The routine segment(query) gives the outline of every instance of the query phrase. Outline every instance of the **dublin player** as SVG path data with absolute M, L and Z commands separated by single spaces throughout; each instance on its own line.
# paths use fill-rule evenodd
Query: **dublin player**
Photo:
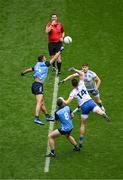
M 41 111 L 45 114 L 47 122 L 48 121 L 52 121 L 55 119 L 50 115 L 49 115 L 45 106 L 43 96 L 43 84 L 46 78 L 47 78 L 49 66 L 55 62 L 60 54 L 61 54 L 61 51 L 65 48 L 61 47 L 59 52 L 57 52 L 53 58 L 52 57 L 50 61 L 47 61 L 45 56 L 44 55 L 40 55 L 38 58 L 38 62 L 32 67 L 24 70 L 21 74 L 23 76 L 28 73 L 33 72 L 34 72 L 33 79 L 34 77 L 34 81 L 32 85 L 32 93 L 35 95 L 36 99 L 35 116 L 34 122 L 40 125 L 44 125 L 44 124 L 39 117 Z

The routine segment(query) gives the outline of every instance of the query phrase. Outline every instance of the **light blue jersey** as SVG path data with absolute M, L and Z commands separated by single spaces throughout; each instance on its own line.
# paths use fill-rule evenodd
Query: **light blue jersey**
M 34 72 L 35 72 L 33 76 L 35 78 L 37 78 L 43 82 L 44 82 L 48 74 L 48 68 L 50 64 L 47 60 L 46 62 L 37 62 L 37 63 L 33 68 Z
M 71 112 L 69 107 L 67 106 L 65 106 L 59 109 L 55 112 L 55 119 L 60 121 L 61 125 L 61 130 L 66 131 L 70 131 L 73 127 L 71 116 Z

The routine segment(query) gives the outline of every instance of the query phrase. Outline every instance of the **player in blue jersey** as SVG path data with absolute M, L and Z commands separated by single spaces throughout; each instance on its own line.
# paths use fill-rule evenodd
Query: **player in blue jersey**
M 72 79 L 72 83 L 73 89 L 70 94 L 67 100 L 64 100 L 64 103 L 67 105 L 71 103 L 74 98 L 76 98 L 78 102 L 79 106 L 80 107 L 82 112 L 81 116 L 80 131 L 80 147 L 82 147 L 83 142 L 85 133 L 86 125 L 89 114 L 90 110 L 91 111 L 106 118 L 107 121 L 109 121 L 109 118 L 105 112 L 93 101 L 88 92 L 86 86 L 85 88 L 84 79 L 84 74 L 83 72 L 78 70 L 74 68 L 70 68 L 70 71 L 74 71 L 76 73 L 69 76 L 60 82 L 62 82 L 62 83 L 68 80 Z M 80 79 L 80 81 L 79 81 L 73 78 L 77 76 L 75 75 L 78 74 Z
M 43 84 L 48 74 L 48 69 L 51 64 L 56 61 L 58 57 L 61 53 L 61 51 L 65 48 L 61 47 L 61 50 L 57 53 L 56 54 L 50 61 L 46 61 L 46 57 L 44 55 L 40 55 L 38 58 L 38 61 L 35 66 L 34 66 L 23 71 L 21 74 L 23 76 L 28 73 L 33 72 L 34 72 L 33 78 L 34 76 L 34 81 L 32 85 L 32 92 L 36 97 L 36 101 L 37 101 L 35 109 L 35 118 L 34 122 L 41 125 L 44 125 L 44 123 L 40 120 L 39 115 L 40 115 L 40 111 L 41 111 L 45 114 L 47 122 L 48 121 L 52 121 L 55 119 L 50 115 L 49 115 L 45 106 L 43 98 Z
M 71 115 L 71 111 L 69 107 L 64 105 L 62 98 L 58 98 L 57 100 L 57 104 L 58 108 L 55 113 L 55 121 L 59 121 L 61 125 L 61 128 L 55 130 L 50 133 L 49 133 L 48 137 L 49 143 L 51 150 L 51 152 L 47 155 L 45 156 L 48 157 L 54 157 L 56 156 L 55 149 L 55 139 L 60 136 L 63 135 L 65 135 L 69 142 L 74 146 L 73 150 L 76 151 L 80 151 L 80 149 L 78 145 L 77 144 L 77 143 L 73 137 L 72 135 L 71 137 L 71 132 L 73 128 L 73 125 Z

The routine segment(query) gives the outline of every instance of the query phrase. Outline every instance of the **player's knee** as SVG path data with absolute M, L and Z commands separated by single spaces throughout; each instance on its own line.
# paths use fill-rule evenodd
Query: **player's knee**
M 101 99 L 99 99 L 95 102 L 98 104 L 101 104 L 102 103 Z
M 101 108 L 99 106 L 95 106 L 93 110 L 94 113 L 101 114 L 102 112 Z
M 101 103 L 102 102 L 99 96 L 95 96 L 95 102 L 97 103 Z
M 42 106 L 42 104 L 43 104 L 41 99 L 38 99 L 37 101 L 37 105 L 38 104 Z

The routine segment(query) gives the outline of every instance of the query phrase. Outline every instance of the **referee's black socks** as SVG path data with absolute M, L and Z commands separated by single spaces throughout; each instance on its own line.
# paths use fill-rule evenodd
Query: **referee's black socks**
M 55 150 L 51 150 L 51 153 L 55 155 Z
M 53 62 L 52 65 L 55 69 L 55 62 Z
M 57 61 L 57 63 L 58 73 L 61 72 L 61 65 L 62 63 Z

